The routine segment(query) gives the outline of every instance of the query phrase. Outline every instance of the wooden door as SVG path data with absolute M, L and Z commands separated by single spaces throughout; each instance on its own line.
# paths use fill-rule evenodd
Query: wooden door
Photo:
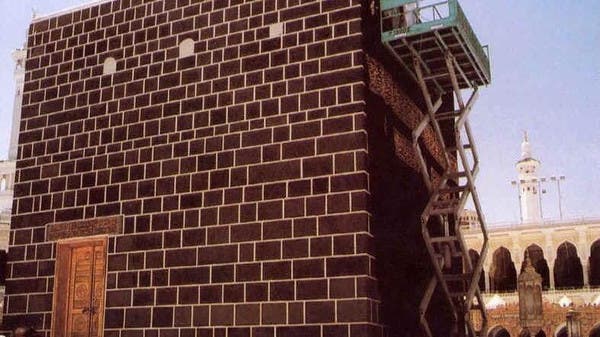
M 55 276 L 54 315 L 52 332 L 54 337 L 101 337 L 104 311 L 105 278 L 106 262 L 106 239 L 90 239 L 86 240 L 59 242 L 57 249 L 57 260 Z

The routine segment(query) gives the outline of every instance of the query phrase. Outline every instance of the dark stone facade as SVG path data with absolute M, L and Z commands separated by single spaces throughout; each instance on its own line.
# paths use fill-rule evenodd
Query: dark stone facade
M 122 215 L 122 233 L 109 234 L 104 336 L 355 337 L 416 335 L 418 328 L 417 306 L 426 281 L 431 275 L 418 224 L 425 191 L 418 172 L 411 163 L 410 131 L 420 111 L 396 80 L 392 99 L 371 88 L 366 55 L 379 59 L 383 68 L 390 66 L 370 34 L 378 26 L 370 17 L 370 2 L 355 0 L 302 1 L 298 0 L 171 0 L 159 1 L 125 0 L 104 3 L 34 22 L 30 28 L 10 247 L 4 327 L 26 323 L 50 335 L 56 242 L 47 239 L 47 227 L 53 223 Z M 188 37 L 195 41 L 195 55 L 179 59 L 178 44 Z M 108 56 L 117 59 L 117 73 L 103 76 L 103 62 Z M 271 24 L 283 23 L 285 33 L 271 38 Z M 404 106 L 392 105 L 401 98 Z

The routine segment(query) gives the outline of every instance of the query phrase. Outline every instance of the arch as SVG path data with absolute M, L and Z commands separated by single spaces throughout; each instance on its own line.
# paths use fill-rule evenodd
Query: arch
M 520 331 L 519 337 L 532 337 L 531 334 L 528 329 L 524 329 Z M 541 330 L 533 337 L 546 337 L 545 331 Z
M 556 260 L 554 266 L 555 288 L 578 288 L 583 286 L 583 270 L 581 262 L 578 256 L 576 246 L 565 240 L 557 249 Z
M 536 244 L 530 244 L 526 249 L 523 256 L 523 262 L 520 271 L 522 272 L 525 267 L 525 256 L 528 255 L 534 268 L 538 274 L 542 275 L 542 288 L 545 290 L 549 288 L 550 282 L 549 271 L 549 267 L 547 261 L 544 256 L 542 248 Z
M 500 325 L 498 325 L 489 330 L 488 337 L 511 337 L 510 334 L 507 329 Z
M 589 337 L 600 337 L 600 322 L 598 323 L 596 323 L 591 329 L 589 335 Z
M 563 323 L 557 328 L 554 336 L 557 337 L 568 337 L 568 333 L 567 328 L 565 323 Z
M 490 272 L 491 286 L 492 291 L 512 291 L 516 290 L 516 270 L 509 250 L 504 247 L 500 247 L 494 251 L 492 262 L 492 267 Z
M 117 68 L 117 64 L 116 60 L 112 57 L 109 57 L 105 59 L 103 65 L 103 75 L 106 75 L 113 74 L 116 72 Z
M 6 191 L 7 189 L 7 181 L 6 177 L 3 176 L 0 180 L 0 191 Z
M 186 57 L 191 56 L 194 54 L 194 48 L 195 44 L 194 40 L 190 38 L 187 38 L 180 42 L 179 47 L 179 57 L 182 58 Z
M 590 270 L 589 275 L 589 281 L 591 286 L 600 286 L 600 238 L 591 245 L 590 249 L 589 266 Z
M 471 260 L 472 266 L 475 267 L 479 261 L 480 260 L 480 256 L 478 252 L 473 249 L 469 249 L 468 253 Z M 482 270 L 478 284 L 481 291 L 485 291 L 485 270 Z

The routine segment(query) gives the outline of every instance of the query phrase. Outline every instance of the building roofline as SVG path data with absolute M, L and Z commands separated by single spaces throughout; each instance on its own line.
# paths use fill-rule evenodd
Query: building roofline
M 488 224 L 487 229 L 488 233 L 509 232 L 523 230 L 533 230 L 552 229 L 576 226 L 595 225 L 600 225 L 600 217 L 583 217 L 577 218 L 576 217 L 562 220 L 553 220 L 545 219 L 540 222 L 530 222 L 526 223 L 510 222 L 506 222 L 492 223 Z M 474 234 L 479 232 L 479 228 L 473 228 L 473 229 L 465 231 L 465 235 Z
M 46 20 L 66 14 L 74 12 L 78 10 L 84 9 L 111 2 L 116 0 L 89 0 L 81 4 L 73 6 L 60 10 L 46 14 L 44 14 L 37 16 L 32 19 L 32 23 L 35 23 Z

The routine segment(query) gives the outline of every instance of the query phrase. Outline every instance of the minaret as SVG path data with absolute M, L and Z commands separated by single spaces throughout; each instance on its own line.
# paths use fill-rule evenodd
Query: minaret
M 15 95 L 13 107 L 13 115 L 11 135 L 8 156 L 8 160 L 13 161 L 17 159 L 18 143 L 18 139 L 20 128 L 20 122 L 23 93 L 24 79 L 25 71 L 26 51 L 24 48 L 15 50 L 12 54 L 13 59 L 15 63 L 14 77 L 15 83 Z
M 527 133 L 524 134 L 524 139 L 521 145 L 521 159 L 517 162 L 516 166 L 518 173 L 519 185 L 518 183 L 521 208 L 521 215 L 523 223 L 537 222 L 541 222 L 541 214 L 540 189 L 539 191 L 540 182 L 538 178 L 537 171 L 540 166 L 540 162 L 532 157 L 532 152 L 530 142 L 529 144 Z

